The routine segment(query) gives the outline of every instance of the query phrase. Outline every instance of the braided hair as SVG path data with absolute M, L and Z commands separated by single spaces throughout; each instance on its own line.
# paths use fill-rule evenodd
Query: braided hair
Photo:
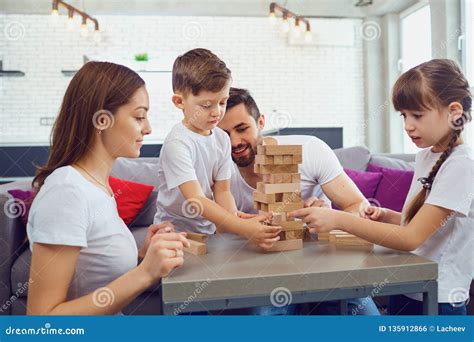
M 409 205 L 405 217 L 405 223 L 410 222 L 423 205 L 439 170 L 458 144 L 462 143 L 461 134 L 465 125 L 472 120 L 471 113 L 472 99 L 468 83 L 459 66 L 454 61 L 446 59 L 434 59 L 428 62 L 423 63 L 405 72 L 397 81 L 393 88 L 392 101 L 396 111 L 408 110 L 421 111 L 446 107 L 453 102 L 459 102 L 463 108 L 463 115 L 455 121 L 448 122 L 451 129 L 451 138 L 446 148 L 435 163 L 427 176 L 419 178 L 423 188 L 413 199 Z

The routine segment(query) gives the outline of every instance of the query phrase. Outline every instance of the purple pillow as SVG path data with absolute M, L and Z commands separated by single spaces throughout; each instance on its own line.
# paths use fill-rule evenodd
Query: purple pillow
M 401 212 L 407 196 L 414 175 L 414 171 L 410 171 L 388 168 L 383 167 L 373 164 L 369 164 L 367 170 L 371 172 L 378 172 L 382 173 L 382 178 L 375 194 L 375 199 L 379 202 L 382 207 L 388 208 L 396 211 Z
M 33 200 L 35 196 L 35 192 L 30 190 L 25 190 L 15 189 L 13 190 L 7 190 L 8 193 L 14 197 L 14 201 L 9 202 L 5 209 L 6 214 L 8 212 L 7 216 L 14 218 L 20 217 L 22 223 L 26 226 L 27 221 L 30 208 Z
M 349 169 L 343 169 L 346 173 L 352 180 L 366 198 L 370 199 L 374 198 L 378 186 L 382 178 L 382 173 L 378 172 L 371 172 L 361 171 Z M 338 209 L 334 204 L 332 208 Z

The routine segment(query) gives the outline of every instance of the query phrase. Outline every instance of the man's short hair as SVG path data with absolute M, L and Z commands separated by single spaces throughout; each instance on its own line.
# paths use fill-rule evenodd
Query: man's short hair
M 172 73 L 172 86 L 175 93 L 179 92 L 186 96 L 190 92 L 194 95 L 198 95 L 200 91 L 218 92 L 224 88 L 231 78 L 231 71 L 227 68 L 225 63 L 209 50 L 201 48 L 197 48 L 189 51 L 177 58 L 174 63 Z
M 229 94 L 229 98 L 227 102 L 227 107 L 226 105 L 227 110 L 232 108 L 242 103 L 244 104 L 248 112 L 254 119 L 257 122 L 261 114 L 259 109 L 254 99 L 250 94 L 248 90 L 239 88 L 231 87 Z

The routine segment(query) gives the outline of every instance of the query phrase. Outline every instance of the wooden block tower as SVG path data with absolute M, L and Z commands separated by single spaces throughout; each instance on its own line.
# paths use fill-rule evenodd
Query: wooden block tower
M 270 251 L 282 251 L 300 249 L 303 247 L 304 230 L 304 223 L 300 220 L 287 218 L 286 213 L 298 209 L 303 208 L 304 204 L 301 198 L 300 185 L 301 178 L 298 170 L 298 166 L 302 161 L 302 145 L 278 145 L 274 138 L 268 137 L 263 139 L 262 145 L 258 145 L 254 168 L 255 173 L 263 175 L 263 182 L 257 182 L 257 189 L 253 194 L 254 206 L 261 212 L 269 213 L 273 211 L 273 217 L 270 224 L 281 226 L 280 240 L 274 244 Z

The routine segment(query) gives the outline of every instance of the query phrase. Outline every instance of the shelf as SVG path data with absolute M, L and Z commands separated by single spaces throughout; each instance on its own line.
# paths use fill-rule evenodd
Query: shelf
M 21 71 L 11 70 L 0 70 L 0 77 L 24 77 L 25 75 L 25 73 Z

